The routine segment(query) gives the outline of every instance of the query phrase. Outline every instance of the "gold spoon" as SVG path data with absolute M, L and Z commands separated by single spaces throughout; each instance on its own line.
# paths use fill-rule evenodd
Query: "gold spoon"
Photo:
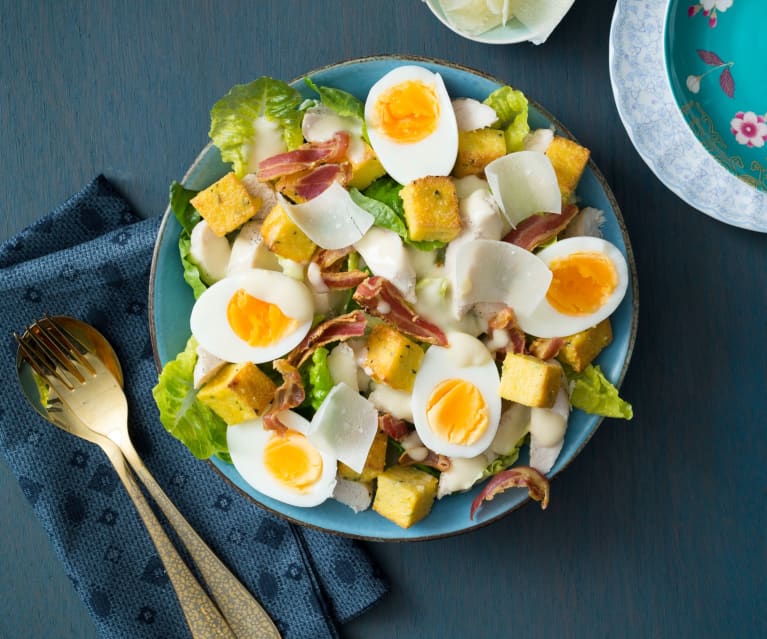
M 42 320 L 34 324 L 20 337 L 16 336 L 20 346 L 16 363 L 20 382 L 25 395 L 37 412 L 56 425 L 69 432 L 101 446 L 109 457 L 135 503 L 164 561 L 162 552 L 170 552 L 169 563 L 174 568 L 179 562 L 190 578 L 195 580 L 181 560 L 143 498 L 125 464 L 126 460 L 161 509 L 189 552 L 225 619 L 223 634 L 203 634 L 198 636 L 233 636 L 239 639 L 279 639 L 280 635 L 269 616 L 248 591 L 215 555 L 171 502 L 146 468 L 131 443 L 127 428 L 127 402 L 122 388 L 123 378 L 118 358 L 108 341 L 95 328 L 73 318 L 61 316 Z M 43 360 L 43 370 L 37 370 L 37 377 L 27 360 L 30 348 L 40 349 L 41 345 L 54 354 Z M 40 372 L 47 373 L 52 399 L 41 401 Z M 183 591 L 177 587 L 180 603 L 189 586 L 188 579 L 183 579 Z M 214 607 L 203 615 L 207 618 L 216 616 L 219 611 Z M 63 360 L 72 366 L 60 367 Z M 166 561 L 166 569 L 171 578 L 171 572 Z M 194 585 L 206 596 L 196 581 Z

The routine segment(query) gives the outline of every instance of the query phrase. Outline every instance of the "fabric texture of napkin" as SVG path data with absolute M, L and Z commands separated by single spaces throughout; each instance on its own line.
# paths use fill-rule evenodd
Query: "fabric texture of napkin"
M 388 590 L 386 580 L 358 542 L 293 525 L 264 511 L 227 484 L 209 464 L 196 459 L 162 427 L 150 392 L 157 378 L 148 328 L 147 305 L 148 276 L 159 218 L 141 220 L 107 180 L 99 175 L 78 194 L 0 247 L 0 327 L 7 343 L 6 357 L 0 358 L 0 372 L 9 389 L 0 395 L 0 449 L 48 534 L 76 589 L 85 602 L 101 636 L 118 639 L 181 638 L 190 636 L 176 599 L 152 543 L 107 458 L 98 447 L 63 432 L 39 417 L 15 388 L 15 344 L 10 336 L 47 313 L 70 315 L 92 324 L 111 341 L 121 360 L 129 404 L 131 433 L 139 455 L 192 526 L 268 610 L 285 639 L 338 637 L 338 626 L 375 604 Z

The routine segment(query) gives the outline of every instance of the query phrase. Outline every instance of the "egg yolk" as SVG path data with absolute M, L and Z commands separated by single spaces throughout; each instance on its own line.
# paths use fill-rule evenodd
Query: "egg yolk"
M 601 308 L 617 287 L 618 277 L 613 263 L 604 254 L 580 252 L 553 261 L 548 265 L 553 275 L 546 297 L 552 307 L 564 314 L 574 316 L 591 314 Z
M 321 478 L 323 467 L 322 459 L 316 448 L 312 446 L 303 434 L 289 430 L 283 436 L 275 435 L 269 440 L 264 449 L 263 458 L 264 468 L 280 483 L 298 492 L 305 492 Z
M 295 320 L 285 315 L 278 306 L 250 295 L 244 289 L 240 289 L 231 297 L 227 307 L 227 317 L 229 324 L 236 335 L 252 346 L 259 347 L 271 345 L 294 330 L 298 324 Z
M 443 440 L 452 444 L 471 445 L 480 439 L 489 426 L 489 413 L 482 394 L 473 383 L 460 379 L 449 379 L 441 382 L 435 387 L 426 405 L 426 418 L 431 430 Z
M 419 81 L 410 80 L 394 85 L 382 93 L 376 102 L 375 106 L 376 126 L 386 135 L 397 142 L 406 143 L 411 143 L 420 141 L 432 134 L 437 128 L 440 112 L 439 102 L 434 89 Z

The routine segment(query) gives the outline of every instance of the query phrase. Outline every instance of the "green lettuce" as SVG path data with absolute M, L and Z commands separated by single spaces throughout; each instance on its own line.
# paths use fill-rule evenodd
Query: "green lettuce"
M 599 366 L 590 364 L 582 373 L 577 373 L 569 367 L 565 367 L 565 372 L 571 385 L 570 401 L 573 407 L 580 409 L 587 413 L 630 420 L 633 416 L 633 410 L 631 404 L 620 398 L 617 389 L 604 375 Z
M 183 270 L 183 278 L 191 288 L 196 299 L 206 290 L 207 286 L 203 281 L 198 267 L 191 259 L 190 251 L 192 230 L 201 218 L 199 214 L 193 206 L 190 201 L 199 191 L 187 189 L 174 180 L 170 188 L 170 205 L 171 209 L 182 228 L 179 238 L 179 252 Z
M 364 114 L 364 104 L 357 98 L 348 92 L 335 88 L 318 86 L 309 78 L 305 78 L 305 83 L 314 91 L 319 94 L 322 105 L 330 109 L 342 117 L 350 117 L 360 121 L 362 129 L 362 137 L 368 142 Z
M 321 347 L 314 351 L 308 366 L 308 378 L 307 397 L 310 404 L 315 411 L 318 409 L 334 385 L 327 359 L 329 352 L 327 348 Z
M 528 121 L 528 101 L 523 93 L 508 86 L 504 86 L 491 93 L 483 102 L 493 108 L 498 116 L 498 122 L 493 126 L 504 130 L 507 152 L 511 153 L 522 149 L 525 136 L 529 133 L 530 129 Z
M 500 456 L 488 464 L 484 471 L 481 479 L 485 479 L 498 473 L 510 467 L 519 459 L 520 449 L 527 439 L 529 435 L 525 434 L 516 444 L 512 450 L 508 453 Z
M 408 244 L 421 250 L 428 251 L 439 249 L 444 247 L 447 243 L 440 241 L 415 241 L 410 239 L 405 219 L 403 200 L 399 194 L 403 187 L 389 176 L 385 176 L 375 181 L 362 192 L 353 188 L 349 190 L 352 199 L 355 203 L 373 216 L 375 225 L 394 231 Z
M 267 77 L 262 77 L 247 84 L 234 86 L 225 96 L 215 103 L 211 110 L 211 123 L 209 135 L 213 142 L 219 148 L 223 161 L 232 163 L 235 174 L 241 177 L 247 173 L 252 149 L 256 139 L 256 124 L 259 118 L 264 117 L 280 126 L 284 140 L 289 151 L 303 144 L 301 125 L 302 112 L 298 108 L 302 101 L 300 94 L 285 82 Z
M 196 398 L 196 392 L 193 385 L 193 372 L 197 357 L 196 351 L 197 343 L 193 337 L 188 340 L 184 351 L 178 355 L 176 359 L 167 363 L 161 371 L 157 385 L 151 390 L 160 414 L 160 421 L 168 432 L 185 444 L 197 458 L 206 459 L 215 454 L 226 461 L 230 461 L 226 436 L 227 424 L 209 408 Z

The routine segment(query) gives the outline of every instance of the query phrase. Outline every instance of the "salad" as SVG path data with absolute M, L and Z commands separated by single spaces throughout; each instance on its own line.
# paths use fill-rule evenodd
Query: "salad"
M 180 224 L 179 251 L 185 278 L 195 296 L 187 347 L 164 367 L 153 392 L 163 425 L 199 458 L 218 457 L 230 463 L 254 490 L 292 506 L 312 507 L 334 498 L 358 512 L 370 508 L 402 527 L 410 527 L 428 515 L 435 501 L 484 483 L 469 513 L 510 486 L 524 486 L 545 508 L 549 495 L 548 474 L 562 449 L 571 409 L 630 420 L 633 411 L 593 361 L 612 339 L 610 316 L 624 297 L 630 276 L 621 250 L 601 237 L 602 212 L 579 203 L 574 193 L 590 156 L 588 150 L 548 129 L 529 130 L 526 96 L 506 85 L 481 101 L 449 95 L 440 75 L 420 66 L 404 64 L 381 76 L 363 100 L 339 89 L 305 81 L 317 97 L 305 100 L 291 85 L 266 77 L 233 88 L 211 110 L 210 136 L 232 171 L 199 192 L 173 182 L 170 207 Z M 520 448 L 529 447 L 529 464 L 519 465 Z

